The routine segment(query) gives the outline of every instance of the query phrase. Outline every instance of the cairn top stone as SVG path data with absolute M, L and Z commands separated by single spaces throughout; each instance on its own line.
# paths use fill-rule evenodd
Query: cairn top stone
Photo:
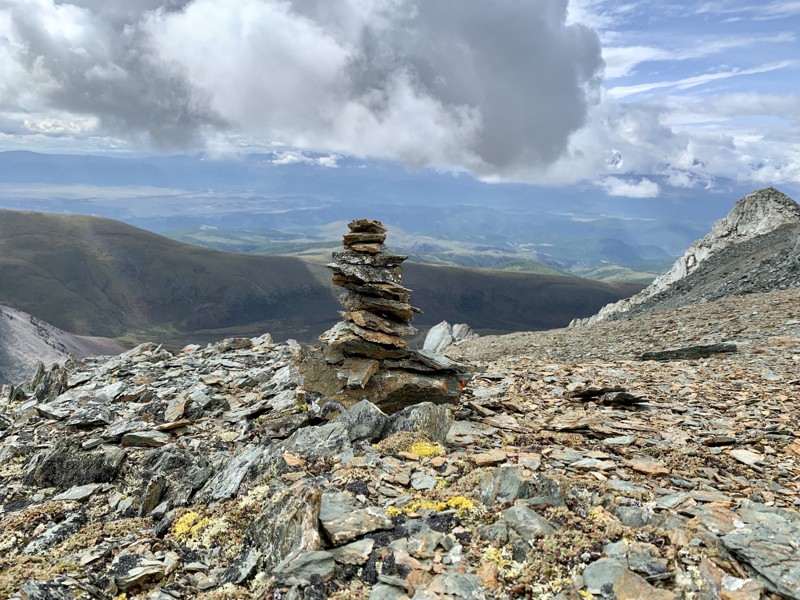
M 357 219 L 350 222 L 348 226 L 352 233 L 364 233 L 385 234 L 388 230 L 384 224 L 377 220 L 369 219 Z

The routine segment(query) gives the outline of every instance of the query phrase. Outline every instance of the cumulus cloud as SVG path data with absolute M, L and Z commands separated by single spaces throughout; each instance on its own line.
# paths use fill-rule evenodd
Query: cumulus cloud
M 567 0 L 551 0 L 546 3 L 499 0 L 490 6 L 476 0 L 338 0 L 240 0 L 233 4 L 209 0 L 0 0 L 0 52 L 4 82 L 28 74 L 27 86 L 0 88 L 0 111 L 23 107 L 35 118 L 39 111 L 58 110 L 97 120 L 98 130 L 170 148 L 196 148 L 222 131 L 311 150 L 324 150 L 398 159 L 412 165 L 462 167 L 479 175 L 523 178 L 554 162 L 566 151 L 570 136 L 584 124 L 588 108 L 597 97 L 603 64 L 597 35 L 588 27 L 567 20 Z
M 660 194 L 660 189 L 657 183 L 646 178 L 641 178 L 639 182 L 618 177 L 611 176 L 602 179 L 599 183 L 608 195 L 636 198 L 651 198 L 656 197 Z

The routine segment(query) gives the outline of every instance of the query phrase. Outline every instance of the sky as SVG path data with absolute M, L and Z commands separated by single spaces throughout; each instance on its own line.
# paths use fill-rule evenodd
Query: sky
M 641 1 L 585 0 L 99 0 L 0 0 L 0 150 L 126 155 L 197 153 L 223 157 L 270 151 L 277 163 L 314 162 L 322 168 L 337 168 L 343 156 L 394 161 L 415 169 L 467 172 L 484 181 L 560 185 L 588 183 L 614 197 L 657 198 L 668 189 L 707 189 L 727 179 L 755 187 L 800 183 L 800 0 Z

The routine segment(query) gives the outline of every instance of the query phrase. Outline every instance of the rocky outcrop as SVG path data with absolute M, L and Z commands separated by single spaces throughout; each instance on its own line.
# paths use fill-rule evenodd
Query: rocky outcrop
M 442 321 L 430 329 L 426 335 L 422 349 L 438 353 L 443 353 L 447 347 L 459 341 L 472 338 L 478 335 L 473 331 L 469 325 L 463 323 L 452 325 L 446 321 Z
M 91 355 L 103 355 L 118 354 L 126 349 L 111 339 L 73 335 L 61 330 L 26 313 L 6 306 L 0 306 L 0 384 L 8 384 L 32 378 L 38 363 L 64 362 L 71 353 L 81 358 Z
M 323 345 L 305 350 L 301 368 L 306 390 L 325 395 L 347 408 L 366 398 L 388 414 L 421 402 L 451 403 L 458 397 L 466 379 L 467 367 L 434 352 L 410 350 L 404 337 L 417 332 L 410 322 L 419 310 L 410 304 L 410 290 L 402 285 L 402 263 L 407 257 L 392 254 L 385 249 L 386 227 L 378 221 L 359 218 L 348 225 L 350 232 L 343 237 L 344 252 L 333 252 L 334 262 L 327 266 L 333 271 L 333 283 L 346 291 L 339 298 L 346 310 L 340 313 L 343 320 L 319 337 Z
M 694 302 L 717 298 L 727 293 L 763 292 L 800 284 L 800 272 L 790 255 L 797 252 L 795 245 L 797 232 L 800 228 L 800 205 L 778 190 L 770 187 L 756 191 L 739 200 L 728 215 L 714 224 L 709 234 L 691 244 L 682 257 L 677 260 L 669 271 L 659 277 L 645 289 L 633 296 L 605 306 L 593 317 L 573 321 L 572 326 L 613 319 L 632 314 L 639 314 L 656 306 L 669 295 L 677 295 L 676 288 L 682 282 L 716 259 L 720 267 L 716 274 L 708 276 L 710 287 L 727 288 L 716 295 L 711 289 L 701 298 L 694 296 Z M 760 251 L 758 241 L 768 241 L 773 250 L 762 257 L 764 265 L 748 260 Z M 762 279 L 763 285 L 757 287 L 750 285 L 750 277 Z M 776 269 L 774 264 L 776 255 L 787 254 Z M 693 281 L 683 288 L 697 290 L 700 286 Z M 738 246 L 750 243 L 744 252 L 737 253 Z M 798 271 L 786 277 L 781 277 L 781 271 Z M 767 278 L 758 276 L 764 270 L 770 271 Z M 672 299 L 668 306 L 680 305 L 679 301 Z M 744 282 L 733 281 L 744 278 Z M 694 303 L 689 299 L 684 303 Z

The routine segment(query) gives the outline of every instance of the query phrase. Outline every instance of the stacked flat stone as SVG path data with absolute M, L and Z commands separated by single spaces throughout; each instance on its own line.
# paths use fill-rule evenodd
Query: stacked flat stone
M 386 228 L 379 220 L 357 219 L 348 224 L 350 232 L 344 235 L 343 241 L 344 251 L 333 253 L 334 262 L 327 265 L 333 272 L 333 283 L 345 289 L 345 293 L 339 297 L 346 310 L 340 313 L 343 319 L 342 323 L 328 334 L 325 341 L 348 356 L 357 356 L 376 359 L 401 358 L 409 354 L 404 336 L 416 334 L 416 329 L 410 325 L 414 312 L 421 312 L 410 304 L 410 290 L 402 285 L 402 263 L 407 257 L 388 253 L 385 248 Z
M 418 309 L 410 305 L 410 290 L 402 285 L 402 263 L 407 257 L 389 253 L 384 247 L 387 228 L 377 220 L 359 219 L 349 223 L 350 232 L 344 235 L 342 251 L 333 253 L 334 262 L 327 265 L 333 272 L 333 283 L 346 291 L 339 297 L 346 310 L 340 312 L 342 320 L 320 336 L 321 345 L 303 349 L 300 367 L 305 392 L 327 398 L 331 406 L 348 407 L 366 399 L 388 414 L 422 402 L 451 404 L 456 401 L 468 377 L 467 367 L 444 356 L 429 351 L 409 349 L 404 338 L 417 332 L 410 322 Z

